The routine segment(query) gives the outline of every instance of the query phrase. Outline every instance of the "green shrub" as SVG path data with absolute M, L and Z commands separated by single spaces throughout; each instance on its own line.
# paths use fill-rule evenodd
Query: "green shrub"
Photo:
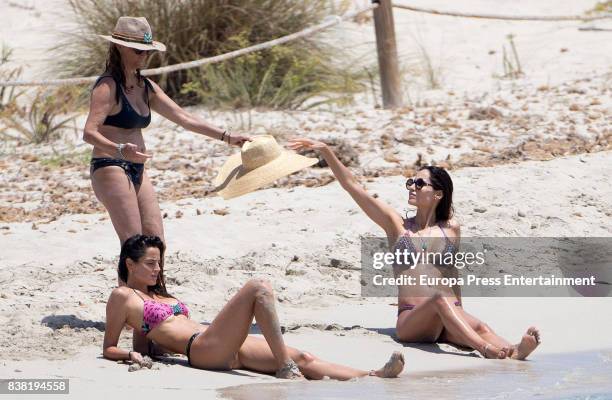
M 42 87 L 37 89 L 32 99 L 21 106 L 15 101 L 8 104 L 0 111 L 0 132 L 4 138 L 13 139 L 37 144 L 50 141 L 59 137 L 62 130 L 66 129 L 69 123 L 76 118 L 74 111 L 76 110 L 80 91 L 77 87 Z
M 3 43 L 0 49 L 0 80 L 5 81 L 9 81 L 17 79 L 21 74 L 21 68 L 16 68 L 18 67 L 11 68 L 7 66 L 11 58 L 13 49 Z M 0 112 L 7 107 L 11 106 L 21 94 L 23 92 L 13 87 L 2 86 L 0 89 Z
M 28 92 L 22 89 L 8 86 L 9 87 L 0 87 L 0 139 L 30 143 L 37 143 L 47 142 L 60 136 L 61 131 L 67 128 L 68 124 L 76 118 L 75 112 L 84 107 L 83 89 L 77 86 L 65 87 L 40 87 Z M 0 80 L 7 81 L 18 79 L 21 75 L 21 68 L 12 68 L 8 67 L 13 50 L 3 44 L 0 53 Z
M 331 11 L 333 2 L 326 0 L 186 0 L 179 1 L 151 0 L 116 1 L 112 0 L 69 0 L 71 7 L 76 16 L 74 21 L 82 21 L 78 31 L 71 34 L 54 50 L 59 56 L 59 70 L 65 77 L 101 74 L 109 44 L 93 34 L 109 34 L 120 15 L 145 16 L 152 26 L 154 39 L 167 44 L 167 52 L 154 54 L 148 61 L 149 69 L 222 54 L 289 34 L 321 22 Z M 253 107 L 294 108 L 303 107 L 306 101 L 312 99 L 311 105 L 321 101 L 350 101 L 352 93 L 363 89 L 362 75 L 349 68 L 351 61 L 344 56 L 345 66 L 339 63 L 343 54 L 320 35 L 310 37 L 221 63 L 162 75 L 154 78 L 170 96 L 183 105 L 199 103 L 215 107 Z
M 611 13 L 612 11 L 612 1 L 610 0 L 606 0 L 608 1 L 601 1 L 597 3 L 596 4 L 596 5 L 588 12 L 592 14 L 597 13 Z

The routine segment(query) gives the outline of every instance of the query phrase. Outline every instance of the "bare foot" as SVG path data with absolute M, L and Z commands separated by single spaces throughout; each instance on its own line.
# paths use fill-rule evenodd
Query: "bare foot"
M 300 371 L 297 364 L 292 360 L 290 360 L 282 367 L 276 372 L 276 377 L 282 379 L 293 379 L 291 380 L 300 379 L 304 379 L 304 377 Z
M 405 363 L 404 357 L 402 353 L 398 351 L 394 351 L 390 358 L 384 366 L 380 369 L 376 371 L 372 371 L 371 375 L 374 375 L 381 378 L 395 378 L 403 371 Z
M 505 347 L 498 348 L 490 344 L 486 343 L 481 351 L 480 351 L 484 358 L 493 359 L 505 359 L 509 353 L 509 349 Z
M 541 342 L 540 337 L 539 331 L 534 327 L 530 327 L 522 338 L 520 343 L 516 345 L 514 353 L 512 355 L 513 359 L 521 360 L 525 360 L 529 354 L 533 352 Z

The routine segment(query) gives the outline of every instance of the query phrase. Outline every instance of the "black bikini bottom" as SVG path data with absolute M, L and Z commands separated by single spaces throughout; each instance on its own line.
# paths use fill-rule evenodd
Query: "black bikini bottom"
M 186 347 L 186 351 L 185 353 L 187 357 L 189 366 L 192 366 L 190 358 L 190 349 L 193 341 L 198 335 L 202 333 L 203 332 L 195 332 L 190 338 Z
M 122 168 L 125 172 L 134 185 L 140 185 L 142 182 L 142 178 L 144 170 L 144 164 L 140 163 L 135 163 L 125 160 L 109 158 L 92 158 L 90 164 L 90 177 L 97 169 L 109 166 L 118 166 Z

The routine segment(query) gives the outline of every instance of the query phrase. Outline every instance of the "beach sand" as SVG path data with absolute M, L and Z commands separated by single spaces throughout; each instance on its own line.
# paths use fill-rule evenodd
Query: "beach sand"
M 392 350 L 402 349 L 407 360 L 405 379 L 418 372 L 485 367 L 492 362 L 446 345 L 403 345 L 392 339 L 395 316 L 395 299 L 366 299 L 359 297 L 359 234 L 381 234 L 355 207 L 336 182 L 321 188 L 268 189 L 224 203 L 220 198 L 192 199 L 181 205 L 185 218 L 165 220 L 170 253 L 166 266 L 169 291 L 189 304 L 194 320 L 210 321 L 232 293 L 252 276 L 265 277 L 273 283 L 279 301 L 278 308 L 287 343 L 330 360 L 368 369 L 382 365 Z M 0 279 L 3 283 L 0 324 L 6 333 L 0 339 L 0 375 L 10 377 L 59 376 L 71 378 L 71 393 L 77 396 L 93 389 L 111 393 L 144 393 L 158 389 L 173 391 L 178 387 L 203 393 L 227 386 L 274 380 L 248 372 L 219 373 L 191 370 L 183 365 L 160 365 L 160 369 L 127 373 L 128 366 L 101 359 L 105 301 L 117 279 L 113 267 L 118 246 L 109 223 L 98 223 L 98 215 L 89 215 L 91 222 L 76 222 L 74 216 L 63 217 L 32 232 L 28 224 L 10 223 L 12 235 L 5 235 Z M 586 229 L 593 235 L 610 236 L 610 226 L 600 210 L 575 201 L 574 182 L 591 181 L 583 189 L 595 198 L 610 199 L 609 177 L 597 174 L 610 162 L 610 151 L 492 168 L 465 168 L 452 173 L 457 187 L 457 214 L 462 216 L 467 233 L 472 225 L 489 236 L 524 235 L 584 235 Z M 608 334 L 612 321 L 604 317 L 612 305 L 611 298 L 464 298 L 464 307 L 511 341 L 517 341 L 530 324 L 540 327 L 544 341 L 532 358 L 536 363 L 539 355 L 612 348 L 612 340 Z M 380 177 L 367 186 L 399 209 L 405 200 L 400 177 Z M 229 206 L 229 214 L 222 216 L 209 213 L 196 216 L 196 208 L 213 209 L 223 204 Z M 475 204 L 487 204 L 490 209 L 483 213 L 473 211 Z M 526 209 L 528 217 L 518 218 L 516 206 Z M 573 215 L 577 210 L 594 213 L 589 218 Z M 121 344 L 129 346 L 129 335 L 123 334 Z M 290 205 L 293 212 L 282 212 L 282 205 Z M 330 266 L 332 257 L 343 261 Z M 520 184 L 523 195 L 512 189 Z M 602 208 L 609 209 L 610 204 L 602 200 Z M 531 219 L 539 226 L 531 230 Z M 105 382 L 115 382 L 111 388 Z

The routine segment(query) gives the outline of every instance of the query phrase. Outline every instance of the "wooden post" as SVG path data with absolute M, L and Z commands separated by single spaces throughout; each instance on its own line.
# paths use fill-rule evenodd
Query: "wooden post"
M 401 107 L 402 105 L 401 85 L 395 36 L 394 23 L 391 0 L 372 0 L 380 5 L 374 11 L 374 19 L 379 67 L 383 100 L 383 107 L 387 109 Z

